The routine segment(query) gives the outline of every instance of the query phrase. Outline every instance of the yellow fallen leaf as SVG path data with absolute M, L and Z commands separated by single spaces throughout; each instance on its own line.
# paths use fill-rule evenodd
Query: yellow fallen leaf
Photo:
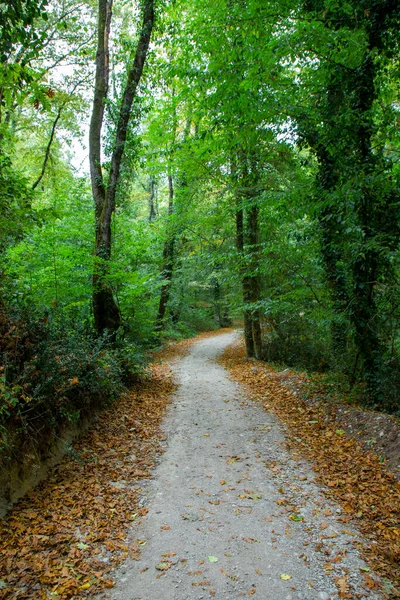
M 160 562 L 157 566 L 156 564 L 155 568 L 160 571 L 165 571 L 172 567 L 172 563 L 168 561 L 169 562 Z
M 291 575 L 285 574 L 281 574 L 280 578 L 285 581 L 287 581 L 291 579 L 292 577 Z
M 90 588 L 90 583 L 86 583 L 81 586 L 80 585 L 80 589 L 85 590 Z

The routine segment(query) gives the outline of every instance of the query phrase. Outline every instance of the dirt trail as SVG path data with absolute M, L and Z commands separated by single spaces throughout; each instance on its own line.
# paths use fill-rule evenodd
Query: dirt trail
M 140 559 L 127 562 L 114 573 L 116 586 L 101 596 L 119 600 L 198 600 L 212 597 L 228 600 L 250 596 L 264 600 L 324 600 L 342 598 L 382 598 L 364 587 L 364 573 L 369 571 L 356 549 L 358 533 L 340 522 L 340 507 L 324 500 L 323 491 L 313 482 L 314 474 L 304 461 L 291 457 L 284 448 L 284 431 L 276 418 L 245 398 L 238 385 L 229 379 L 225 370 L 214 359 L 236 337 L 234 332 L 196 342 L 188 355 L 175 365 L 179 388 L 166 420 L 167 449 L 161 459 L 143 500 L 149 513 L 131 533 L 131 542 L 141 548 Z

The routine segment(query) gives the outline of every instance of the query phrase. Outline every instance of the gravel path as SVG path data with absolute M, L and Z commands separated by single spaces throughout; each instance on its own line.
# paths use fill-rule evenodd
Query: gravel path
M 144 501 L 150 512 L 132 532 L 131 543 L 141 546 L 140 560 L 131 560 L 115 573 L 116 587 L 106 596 L 116 600 L 198 600 L 214 597 L 220 600 L 230 600 L 251 596 L 265 600 L 323 600 L 343 598 L 382 598 L 362 587 L 369 570 L 361 559 L 356 547 L 361 535 L 342 521 L 340 508 L 325 500 L 323 492 L 314 481 L 314 475 L 308 464 L 298 456 L 290 456 L 285 449 L 283 428 L 276 418 L 243 396 L 237 384 L 230 380 L 225 370 L 214 359 L 236 337 L 234 332 L 196 342 L 192 347 L 190 354 L 175 365 L 179 388 L 165 423 L 167 446 L 148 488 Z

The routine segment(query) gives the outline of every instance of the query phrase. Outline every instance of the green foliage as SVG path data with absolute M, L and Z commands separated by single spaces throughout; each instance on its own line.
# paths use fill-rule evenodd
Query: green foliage
M 14 243 L 22 236 L 24 230 L 33 218 L 33 214 L 31 209 L 32 195 L 28 187 L 26 178 L 13 167 L 10 157 L 5 154 L 0 148 L 0 251 Z
M 15 0 L 11 3 L 2 3 L 0 6 L 0 19 L 2 26 L 0 41 L 0 56 L 1 62 L 5 62 L 12 48 L 19 44 L 24 45 L 28 43 L 33 43 L 39 38 L 40 34 L 34 29 L 34 19 L 40 16 L 44 19 L 48 18 L 45 9 L 47 4 L 47 0 L 39 2 L 35 0 Z
M 7 318 L 2 313 L 1 352 L 4 359 L 0 388 L 0 427 L 5 437 L 12 424 L 17 425 L 20 434 L 35 439 L 42 428 L 59 428 L 66 422 L 76 423 L 96 409 L 118 396 L 132 376 L 140 372 L 143 364 L 143 355 L 137 347 L 131 344 L 110 345 L 108 339 L 94 337 L 89 326 L 77 321 L 59 320 L 55 310 L 43 317 L 34 316 L 30 311 L 14 319 Z M 5 438 L 2 446 L 7 446 Z
M 88 175 L 75 172 L 68 159 L 90 108 L 95 21 L 91 3 L 55 2 L 48 6 L 27 1 L 0 8 L 4 25 L 0 46 L 4 59 L 0 72 L 0 208 L 2 320 L 2 357 L 0 421 L 3 428 L 13 422 L 29 436 L 43 417 L 49 426 L 78 419 L 93 408 L 115 397 L 142 365 L 144 349 L 167 338 L 177 339 L 240 319 L 245 311 L 261 316 L 264 359 L 309 369 L 345 373 L 351 384 L 359 383 L 366 400 L 396 412 L 399 402 L 400 302 L 398 285 L 399 263 L 399 109 L 397 15 L 393 2 L 251 0 L 174 2 L 162 7 L 157 36 L 131 117 L 112 227 L 112 252 L 106 279 L 121 311 L 122 323 L 115 342 L 93 335 L 92 294 L 94 215 Z M 130 6 L 116 3 L 103 170 L 107 181 L 109 158 L 128 61 L 136 41 Z M 168 305 L 162 334 L 154 330 L 165 268 L 162 252 L 170 239 L 174 241 L 173 273 L 168 285 Z M 245 221 L 256 207 L 260 231 L 255 244 L 247 238 L 242 251 L 238 250 L 236 216 L 242 209 Z M 257 301 L 243 298 L 243 282 L 246 277 L 260 282 Z M 173 211 L 169 206 L 168 176 L 174 185 Z

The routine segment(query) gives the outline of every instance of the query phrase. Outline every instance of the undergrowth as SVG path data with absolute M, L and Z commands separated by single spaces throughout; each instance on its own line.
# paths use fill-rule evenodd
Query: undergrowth
M 29 313 L 12 315 L 4 310 L 0 312 L 0 432 L 0 455 L 3 461 L 11 458 L 15 450 L 16 440 L 36 442 L 48 431 L 54 431 L 66 424 L 77 424 L 92 411 L 112 401 L 118 396 L 133 377 L 143 370 L 144 362 L 143 349 L 123 339 L 112 345 L 107 337 L 96 337 L 88 324 L 79 324 L 50 313 L 45 316 Z

